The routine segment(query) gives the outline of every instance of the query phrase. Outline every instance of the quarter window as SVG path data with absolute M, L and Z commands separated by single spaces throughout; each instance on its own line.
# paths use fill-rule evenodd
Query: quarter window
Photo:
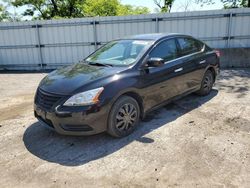
M 181 54 L 179 55 L 183 56 L 186 55 L 200 51 L 201 51 L 201 50 L 203 46 L 204 45 L 200 42 L 194 39 L 190 38 L 178 38 L 177 40 L 179 44 L 181 52 L 180 52 Z
M 151 52 L 149 55 L 150 58 L 162 58 L 165 62 L 168 61 L 172 60 L 176 58 L 177 58 L 177 48 L 176 44 L 175 39 L 169 39 L 171 40 L 166 40 L 157 45 Z

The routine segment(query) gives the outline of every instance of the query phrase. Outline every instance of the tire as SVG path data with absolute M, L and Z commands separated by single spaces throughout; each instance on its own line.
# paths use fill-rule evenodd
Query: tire
M 205 73 L 202 81 L 200 90 L 196 92 L 198 95 L 203 96 L 208 95 L 211 91 L 214 84 L 214 75 L 212 71 L 208 70 Z
M 116 137 L 123 137 L 127 136 L 133 132 L 139 123 L 140 115 L 140 109 L 138 103 L 134 98 L 127 96 L 122 96 L 114 103 L 110 112 L 108 120 L 108 127 L 107 131 L 111 136 Z

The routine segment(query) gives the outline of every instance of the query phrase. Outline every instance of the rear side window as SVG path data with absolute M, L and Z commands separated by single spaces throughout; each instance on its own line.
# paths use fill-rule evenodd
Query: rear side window
M 168 61 L 172 60 L 176 58 L 177 58 L 177 48 L 176 44 L 175 39 L 169 39 L 171 40 L 166 40 L 157 45 L 151 52 L 149 55 L 150 58 L 162 58 L 165 62 Z
M 180 50 L 180 55 L 182 56 L 197 52 L 201 51 L 201 49 L 202 49 L 204 45 L 200 42 L 194 39 L 190 38 L 177 38 L 178 44 L 179 42 Z

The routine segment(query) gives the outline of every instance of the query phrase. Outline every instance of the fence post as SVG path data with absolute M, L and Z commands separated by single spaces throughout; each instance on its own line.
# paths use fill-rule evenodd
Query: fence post
M 97 38 L 97 33 L 96 22 L 94 19 L 93 23 L 94 37 L 94 42 L 95 50 L 97 50 L 97 41 L 98 43 Z
M 156 28 L 155 26 L 155 32 L 158 33 L 159 31 L 159 18 L 157 16 L 155 19 Z
M 226 46 L 227 44 L 227 48 L 230 48 L 231 32 L 232 24 L 232 15 L 233 17 L 232 11 L 229 15 L 228 23 L 227 34 L 227 42 Z M 228 61 L 230 62 L 228 62 L 230 66 L 232 63 L 232 61 L 230 57 Z
M 230 48 L 231 32 L 232 24 L 232 18 L 233 14 L 232 11 L 229 15 L 228 23 L 227 34 L 227 38 L 228 36 L 227 41 L 227 48 Z
M 36 31 L 37 36 L 36 34 L 37 40 L 37 45 L 39 49 L 39 54 L 40 68 L 43 69 L 43 61 L 42 52 L 41 45 L 40 36 L 39 27 L 41 27 L 37 24 L 35 25 Z

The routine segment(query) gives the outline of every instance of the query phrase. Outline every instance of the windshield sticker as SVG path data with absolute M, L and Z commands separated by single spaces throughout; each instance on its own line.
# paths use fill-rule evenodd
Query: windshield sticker
M 147 45 L 148 43 L 148 41 L 141 41 L 137 40 L 139 41 L 134 41 L 131 43 L 135 44 L 142 45 Z

